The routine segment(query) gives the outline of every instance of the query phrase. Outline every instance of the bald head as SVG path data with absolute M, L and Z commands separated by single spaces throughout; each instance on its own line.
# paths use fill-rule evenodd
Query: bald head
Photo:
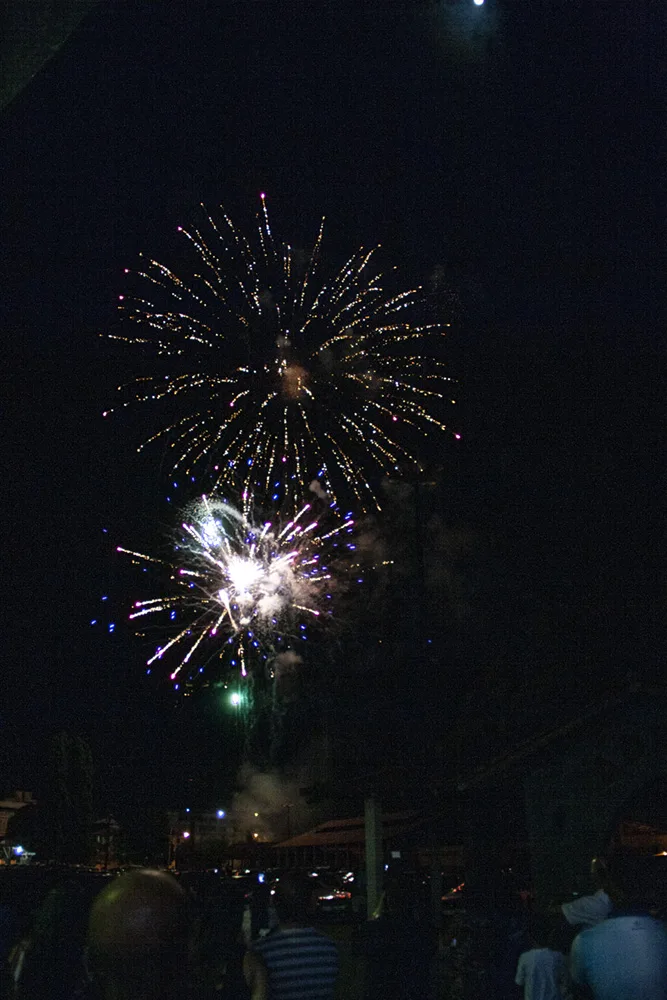
M 139 870 L 121 875 L 108 885 L 95 900 L 90 914 L 88 938 L 91 969 L 108 996 L 122 996 L 142 988 L 142 996 L 159 995 L 168 995 L 182 980 L 186 963 L 188 929 L 186 896 L 176 880 L 167 873 L 150 870 Z M 164 992 L 168 983 L 169 993 Z

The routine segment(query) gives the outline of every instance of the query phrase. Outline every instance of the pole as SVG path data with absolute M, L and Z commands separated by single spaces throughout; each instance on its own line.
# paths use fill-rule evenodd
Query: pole
M 104 872 L 108 871 L 110 852 L 111 824 L 111 815 L 108 813 L 106 824 L 105 854 L 104 859 Z
M 430 889 L 431 921 L 439 932 L 442 924 L 442 877 L 440 847 L 435 815 L 431 820 L 429 830 L 430 879 Z
M 365 801 L 365 842 L 367 897 L 367 919 L 373 919 L 381 898 L 383 877 L 383 838 L 381 805 L 377 796 L 370 794 Z

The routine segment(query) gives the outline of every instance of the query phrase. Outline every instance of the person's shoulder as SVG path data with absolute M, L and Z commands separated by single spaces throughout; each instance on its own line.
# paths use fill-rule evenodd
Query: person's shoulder
M 335 941 L 328 935 L 316 928 L 311 927 L 306 929 L 307 933 L 303 935 L 302 940 L 311 953 L 322 957 L 327 956 L 327 961 L 338 955 L 338 947 Z
M 522 969 L 530 968 L 534 963 L 537 950 L 532 948 L 524 951 L 520 954 L 517 963 L 517 969 L 521 968 Z
M 574 939 L 573 944 L 577 942 L 579 947 L 580 947 L 594 941 L 606 932 L 604 925 L 605 925 L 607 921 L 602 921 L 590 927 L 583 927 L 576 935 Z
M 607 924 L 611 922 L 607 920 L 599 923 L 593 926 L 583 928 L 573 939 L 570 951 L 570 955 L 571 961 L 583 962 L 590 958 L 591 953 L 603 946 L 608 933 Z

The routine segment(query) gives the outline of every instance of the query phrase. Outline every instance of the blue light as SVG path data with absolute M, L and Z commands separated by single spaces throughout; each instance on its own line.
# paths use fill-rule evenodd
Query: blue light
M 475 6 L 481 6 L 484 4 L 484 0 L 473 0 Z
M 170 613 L 170 620 L 174 620 L 176 617 L 176 611 L 174 610 L 173 609 Z
M 112 623 L 108 625 L 108 630 L 110 633 L 114 631 L 115 627 L 115 625 L 116 624 Z
M 17 845 L 13 847 L 13 853 L 18 856 L 22 855 L 24 853 L 24 849 L 21 845 Z
M 218 819 L 221 819 L 225 817 L 225 811 L 222 809 L 218 809 L 216 814 Z
M 97 620 L 95 619 L 93 620 L 91 620 L 90 623 L 91 626 L 96 624 L 97 622 Z
M 106 595 L 105 595 L 101 597 L 101 600 L 104 601 L 108 600 L 108 596 Z

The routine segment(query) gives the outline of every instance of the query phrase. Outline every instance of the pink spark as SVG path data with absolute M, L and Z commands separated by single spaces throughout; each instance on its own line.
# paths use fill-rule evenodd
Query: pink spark
M 461 439 L 461 435 L 457 433 L 454 436 L 456 440 L 460 440 Z

